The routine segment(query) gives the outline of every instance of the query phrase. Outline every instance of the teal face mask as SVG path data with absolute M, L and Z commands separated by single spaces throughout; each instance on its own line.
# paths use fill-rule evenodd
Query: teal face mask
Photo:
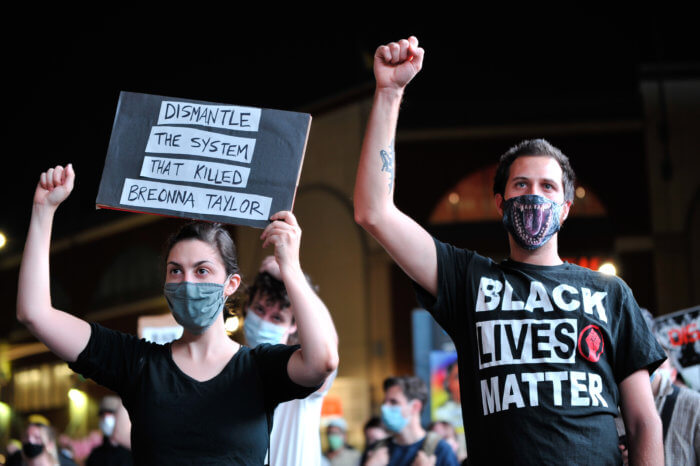
M 226 298 L 223 293 L 225 285 L 216 283 L 202 283 L 180 282 L 178 283 L 166 283 L 164 287 L 164 294 L 170 309 L 176 321 L 191 333 L 201 334 L 210 327 L 222 310 Z
M 327 438 L 328 440 L 329 448 L 332 452 L 338 450 L 343 447 L 344 443 L 344 439 L 342 435 L 338 434 L 328 434 Z

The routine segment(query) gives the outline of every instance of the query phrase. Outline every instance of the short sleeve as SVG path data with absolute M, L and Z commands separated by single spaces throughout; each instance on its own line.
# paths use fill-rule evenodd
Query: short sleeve
M 321 385 L 313 387 L 305 387 L 297 384 L 291 380 L 288 374 L 287 365 L 290 358 L 294 352 L 300 348 L 300 345 L 279 345 L 261 344 L 252 349 L 252 354 L 256 361 L 262 381 L 266 399 L 271 407 L 273 407 L 280 403 L 294 399 L 304 398 L 319 389 Z
M 615 379 L 618 384 L 630 375 L 638 370 L 646 368 L 651 373 L 666 359 L 666 355 L 650 329 L 630 290 L 625 284 L 621 283 L 621 306 L 620 325 L 618 332 L 615 356 Z
M 437 296 L 433 296 L 418 284 L 414 282 L 413 284 L 419 304 L 431 313 L 437 322 L 445 329 L 455 328 L 457 311 L 465 308 L 467 290 L 465 286 L 468 268 L 474 255 L 472 251 L 461 249 L 433 238 L 436 250 L 438 273 L 438 285 Z
M 88 343 L 75 362 L 68 364 L 71 369 L 85 377 L 93 380 L 97 383 L 118 393 L 123 397 L 128 389 L 128 384 L 135 379 L 138 365 L 148 347 L 148 343 L 140 340 L 134 336 L 109 329 L 95 323 L 91 323 L 91 334 Z

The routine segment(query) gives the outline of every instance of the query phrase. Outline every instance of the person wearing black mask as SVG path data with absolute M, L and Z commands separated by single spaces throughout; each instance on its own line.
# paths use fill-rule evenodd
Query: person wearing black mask
M 65 456 L 59 454 L 56 443 L 56 437 L 55 432 L 47 418 L 38 414 L 32 414 L 27 419 L 27 424 L 22 443 L 22 454 L 25 466 L 74 466 L 77 464 Z

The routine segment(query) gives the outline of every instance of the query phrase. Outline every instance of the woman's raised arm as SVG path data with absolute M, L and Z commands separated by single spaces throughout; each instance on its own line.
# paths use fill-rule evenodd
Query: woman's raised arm
M 91 330 L 88 323 L 72 315 L 56 309 L 52 305 L 50 293 L 49 252 L 53 218 L 57 208 L 69 195 L 73 188 L 75 175 L 71 164 L 65 168 L 58 166 L 42 173 L 35 192 L 31 218 L 19 274 L 17 305 L 17 318 L 41 341 L 53 352 L 62 359 L 69 362 L 75 361 L 88 342 Z
M 302 271 L 299 260 L 299 253 L 301 230 L 294 215 L 287 210 L 274 214 L 271 218 L 272 222 L 264 231 L 261 237 L 264 247 L 272 243 L 275 248 L 275 258 L 279 266 L 281 278 L 285 285 L 297 327 L 299 341 L 301 348 L 294 353 L 290 359 L 287 368 L 290 379 L 300 385 L 310 387 L 322 384 L 326 379 L 338 366 L 338 337 L 328 309 L 311 287 Z

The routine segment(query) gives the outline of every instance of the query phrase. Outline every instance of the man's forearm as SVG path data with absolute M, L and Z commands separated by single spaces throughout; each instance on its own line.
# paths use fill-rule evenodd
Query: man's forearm
M 656 419 L 652 418 L 645 422 L 641 423 L 634 428 L 632 432 L 628 431 L 629 447 L 629 457 L 630 465 L 664 465 L 664 459 L 661 423 L 657 415 Z
M 394 141 L 400 105 L 403 94 L 403 90 L 391 89 L 377 89 L 374 98 L 374 102 L 368 123 L 362 148 L 354 195 L 356 221 L 366 228 L 371 228 L 383 211 L 393 205 L 395 158 Z

